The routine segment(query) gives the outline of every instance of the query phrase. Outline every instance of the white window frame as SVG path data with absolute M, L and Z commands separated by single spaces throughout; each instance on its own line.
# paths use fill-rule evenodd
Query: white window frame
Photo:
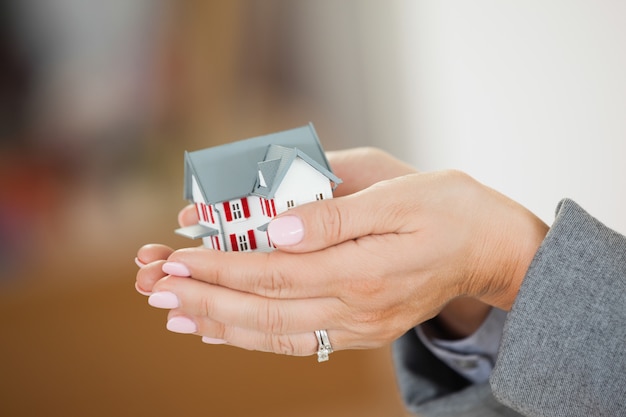
M 249 241 L 248 238 L 247 233 L 243 233 L 245 234 L 238 234 L 236 235 L 239 251 L 248 251 L 250 247 Z
M 231 202 L 230 207 L 231 205 L 231 214 L 233 221 L 239 220 L 243 218 L 243 212 L 241 203 L 237 202 Z

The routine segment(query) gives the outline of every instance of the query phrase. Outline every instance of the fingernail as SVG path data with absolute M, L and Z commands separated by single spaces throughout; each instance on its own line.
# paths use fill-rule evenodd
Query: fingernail
M 148 301 L 149 305 L 157 308 L 170 309 L 177 308 L 179 305 L 179 301 L 176 295 L 171 292 L 164 291 L 160 292 L 153 293 L 149 296 Z
M 191 320 L 185 317 L 174 317 L 169 319 L 166 326 L 168 330 L 173 332 L 187 334 L 195 333 L 197 331 L 197 327 L 195 323 Z
M 275 219 L 269 223 L 267 230 L 270 238 L 273 243 L 278 246 L 289 246 L 297 244 L 303 239 L 304 233 L 303 224 L 299 217 L 293 216 L 284 216 Z
M 140 288 L 137 283 L 135 283 L 135 287 L 136 291 L 142 295 L 146 296 L 150 296 L 152 293 L 153 292 L 146 291 Z
M 227 342 L 226 340 L 214 338 L 204 337 L 202 337 L 202 342 L 208 344 L 226 344 Z
M 141 268 L 147 265 L 141 261 L 138 257 L 135 257 L 134 262 L 135 260 L 136 265 Z
M 176 262 L 165 262 L 162 267 L 162 271 L 167 274 L 177 276 L 184 277 L 188 277 L 192 275 L 189 270 L 184 264 Z

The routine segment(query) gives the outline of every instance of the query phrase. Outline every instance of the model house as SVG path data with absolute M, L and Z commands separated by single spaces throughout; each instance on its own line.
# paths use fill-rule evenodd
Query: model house
M 266 231 L 268 222 L 278 214 L 298 205 L 322 199 L 332 198 L 332 191 L 342 181 L 332 173 L 313 125 L 309 125 L 298 128 L 192 152 L 185 152 L 184 197 L 194 203 L 200 220 L 197 225 L 178 229 L 177 233 L 194 239 L 202 237 L 204 246 L 223 251 L 268 251 L 273 249 Z

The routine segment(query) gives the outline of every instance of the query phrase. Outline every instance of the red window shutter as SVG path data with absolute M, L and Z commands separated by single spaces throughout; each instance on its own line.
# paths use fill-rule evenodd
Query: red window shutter
M 243 213 L 245 218 L 249 218 L 250 216 L 250 212 L 248 204 L 248 200 L 247 197 L 243 197 L 241 200 Z
M 232 215 L 231 211 L 230 204 L 229 202 L 224 202 L 223 205 L 226 219 L 228 222 L 232 221 Z
M 232 250 L 233 251 L 237 251 L 239 250 L 236 235 L 234 234 L 230 234 L 230 239 Z
M 207 221 L 208 221 L 207 209 L 206 204 L 202 204 L 201 209 L 202 207 L 202 220 Z
M 255 235 L 253 230 L 248 230 L 247 235 L 248 233 L 248 238 L 250 245 L 251 249 L 253 250 L 257 249 L 257 247 Z
M 274 199 L 272 199 L 271 202 L 273 216 L 276 216 L 276 211 Z
M 209 209 L 210 219 L 211 223 L 215 223 L 213 212 L 213 210 L 212 205 L 209 205 Z
M 265 207 L 264 203 L 264 199 L 263 198 L 259 198 L 260 206 L 261 204 L 262 214 L 265 215 L 266 215 Z
M 197 203 L 195 204 L 196 212 L 198 220 L 199 220 L 203 219 L 201 218 L 200 209 L 200 203 Z
M 271 213 L 270 204 L 269 200 L 265 200 L 266 211 L 266 215 L 269 217 L 271 217 Z

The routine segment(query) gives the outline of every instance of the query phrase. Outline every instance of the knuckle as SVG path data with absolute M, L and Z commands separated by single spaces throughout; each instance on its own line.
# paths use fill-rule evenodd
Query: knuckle
M 199 299 L 198 306 L 198 312 L 200 316 L 208 318 L 212 317 L 215 309 L 215 301 L 213 297 L 209 296 L 208 292 L 202 292 Z
M 321 225 L 322 228 L 323 238 L 328 241 L 335 242 L 343 241 L 343 233 L 345 229 L 345 219 L 342 211 L 334 201 L 331 201 L 327 204 L 323 205 L 324 208 L 319 212 L 321 217 L 320 221 L 316 223 Z
M 284 265 L 286 262 L 273 262 L 271 260 L 281 256 L 281 253 L 277 252 L 272 252 L 266 257 L 261 270 L 261 274 L 255 275 L 253 286 L 253 291 L 258 294 L 267 297 L 280 298 L 283 293 L 287 292 L 290 288 L 290 281 L 284 271 L 276 266 L 279 265 Z
M 257 327 L 262 332 L 274 335 L 284 333 L 285 327 L 285 320 L 283 312 L 278 305 L 275 300 L 265 300 L 261 309 L 260 313 L 257 318 Z
M 382 318 L 382 313 L 376 310 L 362 310 L 352 313 L 352 319 L 353 323 L 357 325 L 359 328 L 366 329 L 377 326 L 381 322 Z
M 276 353 L 286 355 L 292 356 L 301 354 L 300 350 L 295 346 L 297 346 L 292 337 L 287 335 L 269 335 L 269 340 L 270 350 Z

